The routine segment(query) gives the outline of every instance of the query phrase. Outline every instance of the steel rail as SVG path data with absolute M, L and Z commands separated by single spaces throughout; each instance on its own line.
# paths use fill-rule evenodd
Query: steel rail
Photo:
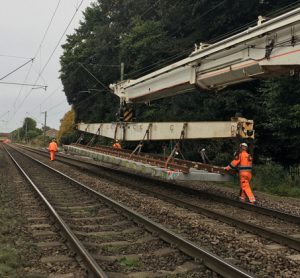
M 143 179 L 150 182 L 154 185 L 159 187 L 163 186 L 167 188 L 174 189 L 191 195 L 213 200 L 214 201 L 224 203 L 236 207 L 251 211 L 273 217 L 293 223 L 300 224 L 300 217 L 295 215 L 285 213 L 274 209 L 266 208 L 259 206 L 254 206 L 250 204 L 245 203 L 222 196 L 216 195 L 212 193 L 201 191 L 183 186 L 178 184 L 166 181 L 156 179 L 151 177 L 143 176 L 132 173 L 118 169 L 118 170 L 103 166 L 97 164 L 97 166 L 105 170 L 105 171 L 109 171 L 115 173 L 121 173 L 131 178 L 135 178 L 138 176 Z M 89 165 L 92 163 L 90 162 L 85 162 L 74 159 L 74 162 L 75 161 Z M 68 157 L 62 156 L 67 159 L 73 159 Z
M 67 237 L 73 247 L 84 261 L 86 266 L 94 277 L 107 278 L 109 277 L 105 273 L 86 249 L 75 235 L 64 221 L 49 202 L 36 185 L 30 178 L 15 159 L 5 146 L 3 147 L 11 159 L 18 169 L 29 183 L 35 191 L 51 213 L 54 218 L 59 225 L 63 232 Z
M 201 207 L 202 206 L 193 205 L 178 199 L 161 193 L 156 192 L 134 185 L 130 184 L 123 180 L 122 183 L 132 187 L 136 188 L 141 191 L 158 197 L 159 198 L 169 202 L 191 210 L 195 212 L 228 224 L 233 225 L 239 228 L 244 230 L 261 236 L 265 238 L 273 241 L 287 246 L 293 249 L 300 251 L 300 240 L 270 229 L 264 228 L 254 224 L 251 224 L 233 217 L 227 216 L 223 214 Z
M 72 146 L 76 146 L 78 147 L 95 151 L 99 151 L 103 153 L 106 153 L 114 155 L 119 156 L 136 161 L 145 161 L 151 165 L 157 166 L 158 164 L 163 167 L 165 166 L 166 160 L 163 156 L 156 154 L 148 154 L 140 152 L 138 155 L 132 153 L 132 151 L 124 149 L 119 150 L 115 150 L 109 147 L 102 146 L 92 147 L 85 145 L 76 144 L 72 144 Z M 168 163 L 169 168 L 172 169 L 181 171 L 188 174 L 190 168 L 199 170 L 199 169 L 214 173 L 223 174 L 228 174 L 228 172 L 221 167 L 216 166 L 203 163 L 190 161 L 176 158 L 174 158 L 172 162 Z
M 128 159 L 135 161 L 144 162 L 151 165 L 158 166 L 165 168 L 165 163 L 167 162 L 160 157 L 159 157 L 140 155 L 132 154 L 131 152 L 123 150 L 117 150 L 107 147 L 92 147 L 75 144 L 71 144 L 74 146 L 80 147 L 85 149 L 102 151 L 100 152 L 106 154 L 107 154 Z M 169 169 L 176 170 L 185 173 L 189 173 L 189 168 L 188 166 L 181 163 L 170 162 L 168 165 Z
M 162 181 L 161 186 L 164 182 L 164 186 L 178 190 L 194 196 L 197 196 L 208 199 L 218 202 L 228 204 L 232 206 L 244 209 L 250 211 L 273 217 L 286 221 L 297 224 L 300 224 L 300 217 L 298 216 L 286 213 L 273 209 L 241 202 L 236 200 L 230 199 L 226 197 L 213 194 L 214 193 L 205 192 L 190 188 L 185 187 L 180 185 L 175 185 Z
M 118 182 L 118 179 L 114 177 L 118 174 L 121 174 L 130 178 L 134 178 L 135 179 L 140 178 L 144 180 L 153 184 L 153 186 L 159 187 L 163 186 L 163 187 L 172 189 L 177 190 L 190 195 L 212 200 L 220 203 L 224 203 L 235 207 L 258 213 L 265 215 L 274 217 L 282 220 L 300 225 L 300 217 L 298 216 L 282 212 L 274 209 L 266 208 L 261 206 L 257 206 L 235 200 L 222 196 L 216 195 L 212 193 L 202 191 L 190 188 L 174 183 L 153 178 L 153 177 L 144 176 L 119 169 L 115 169 L 102 165 L 97 164 L 90 161 L 89 162 L 80 160 L 72 157 L 67 157 L 64 155 L 58 155 L 57 158 L 65 163 L 69 164 L 71 166 L 76 166 L 82 169 L 82 166 L 74 165 L 74 163 L 70 163 L 67 161 L 74 161 L 75 163 L 79 163 L 83 165 L 90 166 L 92 165 L 104 170 L 106 173 L 99 173 L 99 171 L 93 171 L 87 168 L 84 170 L 88 170 L 97 175 L 105 176 L 107 172 L 113 173 L 113 177 L 109 176 L 109 178 L 117 182 Z M 41 154 L 41 151 L 44 155 L 45 152 L 27 147 L 21 146 L 24 148 L 37 153 Z
M 79 182 L 72 178 L 26 154 L 20 153 L 23 155 L 63 177 L 71 181 L 79 187 L 89 193 L 97 197 L 107 204 L 123 214 L 130 219 L 138 224 L 142 225 L 149 231 L 158 235 L 162 239 L 170 244 L 174 245 L 180 250 L 189 256 L 197 259 L 201 259 L 206 266 L 224 277 L 233 278 L 250 278 L 254 277 L 254 276 L 235 266 L 221 259 L 219 256 L 215 255 L 201 247 L 169 230 L 161 225 L 149 219 L 134 211 L 126 206 L 121 204 L 89 187 Z
M 190 210 L 194 212 L 199 213 L 208 217 L 237 227 L 244 230 L 261 236 L 265 238 L 273 241 L 287 246 L 300 252 L 300 240 L 294 238 L 282 233 L 278 232 L 253 224 L 240 220 L 239 219 L 222 214 L 209 209 L 204 208 L 200 206 L 191 204 L 174 197 L 161 193 L 156 192 L 134 185 L 129 185 L 136 188 L 140 191 L 145 192 L 168 202 L 174 204 L 178 205 L 182 207 Z

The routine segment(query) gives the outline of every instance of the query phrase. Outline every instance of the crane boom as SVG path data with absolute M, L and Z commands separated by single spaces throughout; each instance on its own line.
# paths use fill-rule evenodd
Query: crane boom
M 114 84 L 109 85 L 113 92 L 126 102 L 148 102 L 153 100 L 184 93 L 196 89 L 214 90 L 223 88 L 228 85 L 242 82 L 262 77 L 291 73 L 299 69 L 300 61 L 300 7 L 291 11 L 269 20 L 259 17 L 257 25 L 249 28 L 242 32 L 211 45 L 201 44 L 196 46 L 194 51 L 186 58 L 156 71 L 134 80 L 127 80 Z
M 110 85 L 112 92 L 118 96 L 121 104 L 149 102 L 153 100 L 184 93 L 195 89 L 214 90 L 222 89 L 228 85 L 268 76 L 286 74 L 293 74 L 300 69 L 300 8 L 296 8 L 272 19 L 266 19 L 260 16 L 256 25 L 248 28 L 248 29 L 211 45 L 204 44 L 196 45 L 195 49 L 187 58 L 134 80 L 126 80 Z M 177 139 L 183 124 L 188 128 L 184 139 L 240 137 L 249 138 L 254 138 L 253 121 L 242 118 L 238 118 L 232 122 L 204 123 L 167 123 L 167 128 L 165 123 L 129 123 L 123 122 L 106 124 L 100 123 L 90 124 L 78 123 L 78 129 L 82 131 L 116 139 L 138 141 L 144 138 L 150 124 L 152 128 L 150 140 L 160 140 Z

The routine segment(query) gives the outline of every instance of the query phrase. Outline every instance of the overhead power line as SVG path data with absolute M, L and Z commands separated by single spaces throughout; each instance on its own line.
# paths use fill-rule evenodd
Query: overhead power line
M 43 67 L 38 77 L 39 78 L 42 73 L 45 69 L 49 63 L 55 52 L 57 48 L 60 44 L 60 43 L 68 29 L 71 24 L 77 13 L 84 1 L 85 0 L 82 0 L 77 8 L 74 13 L 68 24 L 65 29 L 56 45 L 54 49 L 50 55 L 47 61 Z
M 168 62 L 175 60 L 185 55 L 191 51 L 191 48 L 184 50 L 180 53 L 178 53 L 170 57 L 155 63 L 151 64 L 147 66 L 136 70 L 130 73 L 130 74 L 134 79 L 137 75 L 141 75 L 151 71 L 162 66 Z M 205 12 L 195 19 L 197 19 L 198 20 L 203 18 L 208 14 L 216 9 L 222 5 L 227 1 L 225 0 L 223 0 L 223 1 L 217 4 L 210 9 L 205 11 Z M 171 38 L 179 32 L 180 31 L 176 31 L 168 35 L 167 38 Z M 186 27 L 196 22 L 192 21 L 183 27 Z
M 157 1 L 147 9 L 140 15 L 141 18 L 156 6 L 160 1 L 161 0 L 159 0 Z
M 28 112 L 26 112 L 29 116 L 37 122 L 38 122 L 43 125 L 43 124 L 44 123 L 39 120 L 34 116 L 30 113 Z M 25 115 L 25 117 L 26 117 L 26 116 Z
M 25 60 L 30 59 L 32 58 L 27 57 L 18 56 L 10 55 L 0 54 L 0 57 L 14 58 L 21 59 L 27 59 Z
M 48 108 L 47 111 L 50 111 L 60 106 L 66 102 L 65 100 L 57 104 L 52 106 L 53 107 Z
M 30 111 L 35 111 L 37 108 L 42 107 L 40 106 L 44 103 L 57 92 L 58 92 L 59 89 L 62 89 L 62 87 L 60 86 L 58 87 L 54 90 L 41 102 Z
M 38 49 L 37 50 L 35 54 L 35 58 L 36 57 L 39 51 L 42 46 L 43 43 L 49 30 L 55 16 L 60 4 L 62 0 L 59 0 L 53 13 L 49 23 L 46 29 L 40 44 Z
M 34 60 L 35 59 L 45 39 L 51 25 L 55 16 L 59 6 L 61 2 L 61 0 L 59 0 L 54 11 L 52 15 L 49 23 L 45 31 L 41 41 L 34 56 Z M 13 107 L 15 107 L 16 103 L 19 98 L 22 91 L 23 87 L 21 87 L 17 96 L 14 101 Z M 24 83 L 26 83 L 27 80 L 31 71 L 33 64 L 31 64 L 30 68 L 28 70 L 25 78 L 23 82 Z M 16 113 L 15 111 L 14 116 Z
M 36 84 L 42 74 L 48 65 L 54 54 L 61 41 L 66 33 L 68 29 L 76 15 L 82 5 L 84 1 L 85 0 L 82 0 L 76 9 L 68 24 L 65 29 L 55 47 L 48 58 L 47 62 L 45 63 L 38 76 L 34 83 L 35 86 L 42 86 Z M 19 106 L 17 108 L 14 112 L 14 115 L 16 115 L 16 113 L 22 106 L 31 93 L 32 92 L 32 88 L 23 99 Z M 56 11 L 61 0 L 60 0 L 55 11 L 56 13 Z M 54 14 L 49 24 L 50 25 L 54 16 Z M 28 72 L 27 77 L 29 74 Z M 35 57 L 37 55 L 36 53 Z M 47 30 L 49 29 L 48 27 Z M 59 105 L 61 105 L 60 103 Z M 51 109 L 53 109 L 52 107 Z M 37 52 L 38 54 L 38 51 Z M 27 78 L 26 79 L 27 81 Z
M 111 92 L 111 90 L 96 77 L 94 77 L 96 76 L 92 74 L 83 64 L 79 63 L 79 65 L 93 77 L 99 84 L 109 92 Z
M 0 79 L 1 80 L 2 80 L 18 70 L 29 63 L 34 61 L 34 58 L 31 58 L 30 60 L 20 66 L 14 70 L 10 72 L 1 78 Z
M 72 22 L 81 6 L 83 4 L 84 0 L 82 0 L 77 8 L 74 13 L 66 27 L 60 38 L 55 47 L 48 58 L 47 61 L 41 70 L 37 78 L 34 83 L 35 84 L 39 79 L 41 75 L 44 71 L 48 65 L 56 50 L 64 36 Z M 15 113 L 20 109 L 26 100 L 29 96 L 31 94 L 32 90 L 30 90 L 16 110 Z
M 151 71 L 162 66 L 168 62 L 170 60 L 176 60 L 176 56 L 179 57 L 183 55 L 188 52 L 192 51 L 194 49 L 190 48 L 185 50 L 181 53 L 175 55 L 168 58 L 155 63 L 151 64 L 147 66 L 136 70 L 130 73 L 131 78 L 135 78 L 136 77 Z M 242 31 L 256 23 L 257 23 L 257 20 L 250 22 L 231 31 L 209 40 L 207 43 L 214 43 L 229 36 L 237 33 Z M 300 1 L 299 0 L 295 2 L 295 3 L 287 5 L 277 10 L 267 14 L 265 15 L 268 17 L 276 16 L 284 12 L 286 12 L 292 9 L 293 8 L 298 7 L 300 3 Z M 209 13 L 213 11 L 218 8 L 226 2 L 225 0 L 223 0 L 223 1 L 217 4 L 210 9 L 205 11 L 201 16 L 197 18 L 197 20 L 201 19 Z M 168 37 L 171 37 L 178 33 L 178 31 L 175 32 L 170 34 L 169 33 Z M 194 22 L 192 21 L 187 25 L 184 27 L 188 26 Z
M 45 91 L 48 86 L 35 84 L 20 83 L 12 82 L 2 82 L 1 80 L 0 84 L 13 85 L 29 86 L 34 87 L 39 87 L 44 89 Z
M 4 117 L 5 115 L 9 114 L 9 110 L 7 111 L 0 116 L 0 119 Z

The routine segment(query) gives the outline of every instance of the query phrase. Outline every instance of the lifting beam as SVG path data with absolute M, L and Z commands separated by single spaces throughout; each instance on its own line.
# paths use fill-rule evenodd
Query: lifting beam
M 147 140 L 178 140 L 181 135 L 183 127 L 185 127 L 184 139 L 196 139 L 201 138 L 205 139 L 210 138 L 230 138 L 234 137 L 249 138 L 254 138 L 253 121 L 238 117 L 231 120 L 232 121 L 216 122 L 155 122 L 151 123 L 147 122 L 143 123 L 126 122 L 93 124 L 83 124 L 85 123 L 78 124 L 78 129 L 85 132 L 93 134 L 99 134 L 99 128 L 101 124 L 101 135 L 112 139 L 116 139 L 124 141 L 140 141 L 145 139 L 145 134 L 147 134 Z

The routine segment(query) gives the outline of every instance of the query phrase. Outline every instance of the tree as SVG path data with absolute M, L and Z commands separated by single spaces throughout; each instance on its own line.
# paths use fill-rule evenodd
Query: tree
M 29 117 L 26 117 L 24 120 L 22 127 L 19 130 L 18 135 L 20 139 L 26 141 L 31 140 L 36 137 L 42 134 L 42 131 L 36 127 L 37 125 L 36 121 Z
M 120 81 L 119 68 L 121 61 L 125 63 L 126 79 L 133 79 L 185 57 L 192 52 L 194 43 L 204 42 L 211 43 L 235 32 L 246 29 L 249 22 L 256 25 L 258 15 L 273 16 L 273 11 L 295 2 L 290 0 L 259 1 L 237 0 L 188 0 L 184 1 L 164 0 L 99 0 L 85 11 L 83 20 L 74 34 L 68 36 L 67 41 L 62 47 L 64 51 L 61 57 L 61 78 L 68 101 L 73 106 L 75 114 L 75 122 L 105 122 L 114 120 L 119 101 L 114 95 L 109 93 L 108 84 Z M 297 161 L 296 154 L 299 146 L 296 139 L 299 135 L 297 125 L 299 109 L 299 102 L 292 102 L 298 91 L 297 82 L 277 78 L 262 83 L 258 81 L 241 84 L 219 92 L 195 92 L 157 101 L 150 106 L 137 105 L 138 121 L 159 121 L 228 120 L 238 112 L 255 121 L 257 138 L 255 142 L 256 148 L 256 161 L 269 157 L 284 164 Z M 227 149 L 231 151 L 239 142 L 206 140 L 207 147 L 216 158 L 215 162 L 221 163 L 228 157 L 218 155 Z M 185 143 L 186 152 L 194 158 L 196 150 L 193 144 Z M 160 147 L 157 143 L 150 151 L 160 151 Z M 193 142 L 203 146 L 204 141 Z M 288 143 L 292 147 L 285 147 Z M 269 140 L 272 147 L 268 146 Z
M 272 79 L 265 81 L 261 89 L 263 102 L 263 106 L 265 113 L 265 119 L 261 126 L 263 133 L 261 143 L 264 149 L 265 156 L 272 157 L 277 162 L 279 162 L 285 165 L 290 165 L 299 163 L 300 143 L 300 87 L 298 78 L 282 77 L 283 78 Z
M 71 110 L 67 112 L 61 120 L 60 122 L 61 122 L 57 137 L 57 140 L 60 141 L 61 137 L 67 134 L 74 133 L 75 129 L 75 113 L 73 109 L 71 109 Z

